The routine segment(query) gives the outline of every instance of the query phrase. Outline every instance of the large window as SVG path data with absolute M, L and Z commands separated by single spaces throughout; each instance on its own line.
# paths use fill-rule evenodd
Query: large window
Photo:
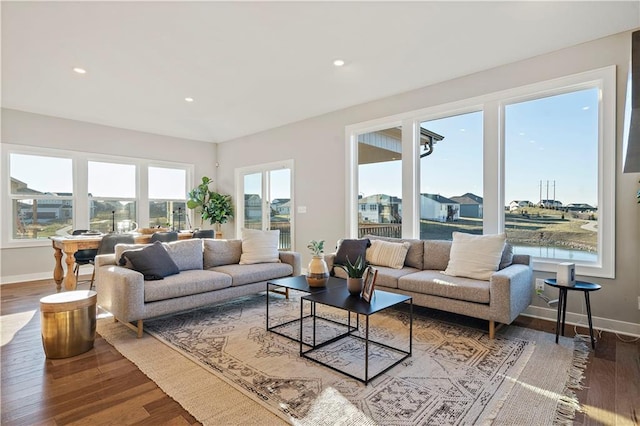
M 26 239 L 47 238 L 64 229 L 71 229 L 72 223 L 73 195 L 73 165 L 71 159 L 51 156 L 12 153 L 9 157 L 11 214 L 12 218 L 11 239 Z
M 2 211 L 11 213 L 1 215 L 2 227 L 10 231 L 2 234 L 2 245 L 7 246 L 23 246 L 47 244 L 47 238 L 56 235 L 65 235 L 73 229 L 89 229 L 104 232 L 125 232 L 140 227 L 159 225 L 184 228 L 190 227 L 189 212 L 185 212 L 185 198 L 193 178 L 193 165 L 174 163 L 153 164 L 148 160 L 124 157 L 106 156 L 70 151 L 2 144 L 2 162 L 8 166 L 2 169 L 3 188 Z M 174 211 L 181 211 L 179 217 Z
M 358 174 L 359 190 L 358 203 L 359 207 L 358 226 L 359 237 L 369 234 L 391 237 L 400 237 L 402 233 L 402 164 L 402 131 L 401 127 L 393 127 L 358 135 Z
M 420 189 L 419 193 L 420 221 L 420 239 L 451 239 L 453 230 L 482 235 L 483 225 L 483 171 L 482 112 L 474 112 L 421 122 L 420 127 L 420 145 L 419 149 L 420 167 Z
M 166 226 L 176 230 L 185 229 L 191 229 L 191 223 L 186 209 L 185 196 L 185 191 L 187 179 L 187 171 L 183 168 L 155 167 L 148 167 L 149 179 L 149 224 L 151 227 Z
M 425 239 L 450 239 L 453 231 L 487 234 L 505 232 L 516 253 L 531 254 L 535 270 L 555 272 L 559 261 L 576 262 L 578 274 L 614 278 L 615 110 L 615 66 L 537 84 L 358 124 L 347 127 L 348 142 L 347 153 L 352 168 L 349 172 L 349 228 L 353 237 L 359 234 L 358 227 L 365 215 L 380 213 L 362 206 L 362 188 L 372 183 L 401 185 L 402 198 L 398 200 L 397 211 L 401 213 L 402 236 Z M 393 171 L 376 170 L 371 177 L 365 176 L 360 146 L 362 137 L 386 128 L 400 130 L 404 157 Z
M 536 257 L 571 261 L 598 262 L 598 172 L 599 90 L 595 87 L 565 93 L 519 102 L 510 103 L 505 106 L 505 197 L 508 203 L 505 209 L 505 228 L 515 253 L 525 253 Z

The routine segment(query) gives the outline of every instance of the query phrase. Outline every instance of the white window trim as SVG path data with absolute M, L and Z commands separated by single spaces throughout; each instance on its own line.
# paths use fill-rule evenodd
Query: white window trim
M 598 226 L 600 235 L 598 248 L 599 258 L 597 264 L 576 262 L 576 271 L 578 275 L 608 278 L 615 278 L 615 176 L 616 130 L 616 66 L 610 66 L 598 69 L 454 102 L 345 126 L 345 162 L 347 173 L 345 193 L 345 216 L 348 232 L 351 237 L 357 236 L 358 198 L 358 178 L 357 135 L 392 127 L 403 126 L 403 205 L 406 199 L 412 201 L 407 207 L 403 206 L 403 237 L 419 239 L 419 215 L 417 211 L 419 187 L 419 163 L 415 155 L 419 146 L 418 130 L 421 122 L 479 110 L 483 111 L 483 137 L 484 141 L 483 162 L 483 196 L 484 200 L 483 215 L 483 233 L 495 233 L 504 231 L 504 184 L 505 162 L 504 129 L 504 106 L 509 103 L 537 98 L 544 94 L 557 94 L 589 87 L 598 87 L 600 91 L 599 110 L 598 161 Z M 555 273 L 559 260 L 534 258 L 533 265 L 534 270 Z
M 136 198 L 130 200 L 137 202 L 137 224 L 148 223 L 149 218 L 148 207 L 140 208 L 149 205 L 148 190 L 148 166 L 156 166 L 185 169 L 187 177 L 187 190 L 192 187 L 194 172 L 194 164 L 174 162 L 167 162 L 131 157 L 118 156 L 31 146 L 0 143 L 2 162 L 2 195 L 0 199 L 0 205 L 3 212 L 10 212 L 12 197 L 10 193 L 10 154 L 18 154 L 48 156 L 60 158 L 71 159 L 73 164 L 73 197 L 60 197 L 60 199 L 73 199 L 73 228 L 83 229 L 89 226 L 89 197 L 79 195 L 88 193 L 88 162 L 93 161 L 136 165 Z M 12 222 L 13 218 L 11 214 L 3 214 L 0 226 L 0 244 L 2 248 L 38 247 L 51 245 L 50 239 L 12 239 Z M 92 199 L 98 200 L 105 197 L 93 197 Z

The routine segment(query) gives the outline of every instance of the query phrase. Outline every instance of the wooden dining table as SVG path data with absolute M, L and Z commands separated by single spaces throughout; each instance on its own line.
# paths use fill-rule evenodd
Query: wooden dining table
M 75 260 L 74 254 L 79 250 L 90 249 L 98 249 L 102 235 L 78 235 L 76 236 L 54 236 L 50 237 L 54 251 L 55 264 L 53 272 L 53 278 L 56 284 L 56 291 L 61 292 L 63 280 L 66 291 L 75 290 L 77 285 L 75 274 L 73 272 Z M 133 234 L 135 243 L 144 244 L 150 243 L 152 234 Z M 179 239 L 188 239 L 194 235 L 190 232 L 181 232 L 177 235 Z M 62 264 L 63 252 L 67 267 L 65 272 Z

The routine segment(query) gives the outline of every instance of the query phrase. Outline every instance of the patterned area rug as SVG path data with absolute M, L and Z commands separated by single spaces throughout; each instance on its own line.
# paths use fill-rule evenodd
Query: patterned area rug
M 489 422 L 495 418 L 534 350 L 535 344 L 526 340 L 499 336 L 491 341 L 483 331 L 434 320 L 414 312 L 413 333 L 413 355 L 366 385 L 345 375 L 299 356 L 299 343 L 265 330 L 265 295 L 261 294 L 206 308 L 145 322 L 146 331 L 233 384 L 283 418 L 298 424 L 317 424 L 318 404 L 329 401 L 321 411 L 327 415 L 334 400 L 334 408 L 351 408 L 350 416 L 359 423 L 394 425 L 437 424 L 477 424 Z M 408 309 L 388 310 L 370 317 L 370 338 L 400 349 L 408 349 Z M 317 355 L 326 362 L 357 374 L 364 368 L 364 345 L 360 339 L 346 338 L 326 347 Z M 299 316 L 300 302 L 295 293 L 289 300 L 276 296 L 270 296 L 270 325 L 284 323 Z M 395 354 L 383 347 L 370 347 L 370 369 L 375 370 L 378 363 L 386 364 Z M 316 339 L 321 341 L 342 332 L 344 328 L 327 321 L 319 321 Z M 346 314 L 342 311 L 318 308 L 318 315 L 339 322 L 346 322 Z M 299 336 L 299 322 L 281 328 L 286 335 Z M 304 322 L 305 336 L 311 336 L 311 321 Z

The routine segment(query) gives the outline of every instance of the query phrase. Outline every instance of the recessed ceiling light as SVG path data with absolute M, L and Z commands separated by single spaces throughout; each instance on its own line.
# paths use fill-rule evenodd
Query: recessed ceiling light
M 184 101 L 185 100 L 187 102 L 194 102 L 194 98 L 190 97 L 185 97 Z
M 334 66 L 339 67 L 343 66 L 345 63 L 345 61 L 340 59 L 337 59 L 333 61 Z
M 79 67 L 75 67 L 74 66 L 73 71 L 79 74 L 86 74 L 87 71 L 84 69 Z

